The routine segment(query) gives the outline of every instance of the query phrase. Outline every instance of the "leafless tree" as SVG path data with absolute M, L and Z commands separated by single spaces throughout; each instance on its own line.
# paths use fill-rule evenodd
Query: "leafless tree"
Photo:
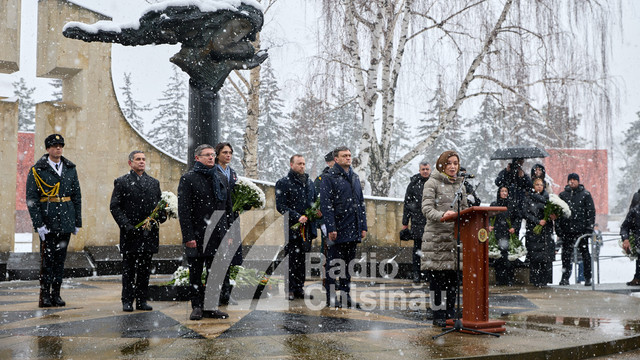
M 481 97 L 492 96 L 503 106 L 519 102 L 522 111 L 543 115 L 542 108 L 561 101 L 572 114 L 582 114 L 583 119 L 610 134 L 612 114 L 615 108 L 612 94 L 614 90 L 608 75 L 608 48 L 612 16 L 620 16 L 620 2 L 588 0 L 578 2 L 555 0 L 322 0 L 325 29 L 318 39 L 323 49 L 320 56 L 325 62 L 350 71 L 362 117 L 363 134 L 358 147 L 356 171 L 366 173 L 373 195 L 387 195 L 391 177 L 402 167 L 429 147 L 452 123 L 459 111 L 478 107 Z M 390 148 L 396 125 L 395 114 L 399 93 L 403 85 L 419 79 L 424 83 L 423 93 L 428 93 L 438 74 L 443 77 L 449 100 L 434 132 L 421 139 L 401 157 L 391 160 Z
M 242 143 L 243 156 L 241 163 L 243 167 L 245 176 L 254 179 L 258 179 L 258 121 L 260 113 L 259 89 L 261 84 L 260 77 L 261 66 L 250 69 L 248 78 L 244 71 L 234 70 L 234 76 L 229 76 L 227 82 L 231 84 L 241 97 L 245 104 L 247 109 L 247 117 L 243 145 Z M 265 14 L 278 0 L 256 0 L 263 5 Z M 257 34 L 256 40 L 252 43 L 257 53 L 261 48 L 260 34 Z

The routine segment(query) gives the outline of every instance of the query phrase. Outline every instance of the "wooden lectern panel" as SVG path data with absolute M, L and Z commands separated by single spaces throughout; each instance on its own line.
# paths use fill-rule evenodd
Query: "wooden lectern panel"
M 460 212 L 460 218 L 457 214 L 443 217 L 440 221 L 456 221 L 454 236 L 458 234 L 458 220 L 460 224 L 460 240 L 462 245 L 463 301 L 463 310 L 462 323 L 464 327 L 481 330 L 487 332 L 505 332 L 504 321 L 489 321 L 489 287 L 488 232 L 489 218 L 497 213 L 507 211 L 507 207 L 490 207 L 474 206 Z M 453 325 L 453 320 L 448 320 L 447 325 Z

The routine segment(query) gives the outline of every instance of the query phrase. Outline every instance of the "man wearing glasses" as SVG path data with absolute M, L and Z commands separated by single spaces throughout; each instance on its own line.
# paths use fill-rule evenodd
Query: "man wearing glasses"
M 210 219 L 215 220 L 214 211 L 231 211 L 231 197 L 219 197 L 215 190 L 220 188 L 219 179 L 214 168 L 215 162 L 215 151 L 212 145 L 204 144 L 198 146 L 195 150 L 195 162 L 193 168 L 183 175 L 180 180 L 178 190 L 178 211 L 186 257 L 188 261 L 191 290 L 191 296 L 192 312 L 189 320 L 200 320 L 204 316 L 222 319 L 227 318 L 228 314 L 217 309 L 209 311 L 205 314 L 203 310 L 206 282 L 203 285 L 202 278 L 203 267 L 210 270 L 213 259 L 227 228 L 227 216 L 222 216 L 216 225 L 205 249 L 205 233 Z

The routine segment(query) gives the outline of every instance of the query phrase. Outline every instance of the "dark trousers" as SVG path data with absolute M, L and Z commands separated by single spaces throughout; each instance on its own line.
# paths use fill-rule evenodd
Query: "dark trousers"
M 494 261 L 494 266 L 496 277 L 496 284 L 500 286 L 512 286 L 514 281 L 514 273 L 513 264 L 508 258 L 508 250 L 501 250 L 501 257 Z
M 543 286 L 548 284 L 552 282 L 552 269 L 551 271 L 551 275 L 549 275 L 550 271 L 552 268 L 552 263 L 548 261 L 533 261 L 533 260 L 529 262 L 530 274 L 530 278 L 529 280 L 532 285 L 539 286 Z
M 121 299 L 123 303 L 132 303 L 134 299 L 139 304 L 146 302 L 148 295 L 148 287 L 152 264 L 152 258 L 153 254 L 148 252 L 140 253 L 127 253 L 123 254 L 122 269 L 122 290 Z
M 562 238 L 562 279 L 568 281 L 571 275 L 572 271 L 573 250 L 573 246 L 578 238 L 585 234 L 570 234 Z M 585 280 L 589 280 L 592 278 L 591 259 L 588 246 L 588 238 L 583 238 L 580 242 L 577 249 L 581 255 L 584 265 L 584 274 Z
M 636 271 L 635 269 L 634 279 L 640 279 L 640 258 L 639 258 L 637 259 L 636 260 Z
M 432 271 L 429 272 L 429 282 L 430 296 L 434 296 L 430 303 L 435 306 L 434 313 L 434 319 L 443 319 L 455 317 L 455 310 L 457 287 L 457 275 L 455 270 Z M 443 292 L 446 296 L 445 309 L 442 309 L 442 298 Z
M 289 260 L 288 267 L 289 272 L 287 280 L 288 291 L 297 294 L 302 294 L 304 283 L 306 279 L 306 253 L 302 241 L 297 242 L 290 242 L 287 244 Z
M 421 252 L 422 240 L 421 236 L 414 240 L 412 259 L 412 266 L 413 278 L 420 280 L 424 279 L 424 274 L 423 276 L 420 269 L 421 263 L 421 257 L 419 252 Z
M 65 233 L 51 232 L 45 235 L 45 240 L 40 242 L 41 267 L 40 272 L 40 286 L 48 291 L 49 287 L 59 290 L 62 283 L 64 272 L 64 264 L 66 259 L 68 244 L 70 240 L 70 233 Z
M 328 264 L 326 276 L 326 288 L 330 290 L 327 292 L 327 297 L 333 296 L 335 290 L 339 290 L 349 294 L 350 288 L 351 275 L 349 271 L 349 265 L 355 257 L 357 242 L 352 242 L 340 243 L 328 247 L 327 252 L 327 260 Z
M 203 285 L 202 274 L 204 267 L 210 270 L 213 261 L 213 257 L 188 257 L 189 274 L 191 290 L 191 302 L 192 308 L 202 308 L 204 305 L 204 301 L 206 285 L 206 277 Z M 231 289 L 229 278 L 229 270 L 228 268 L 223 282 L 220 295 L 220 302 L 224 303 L 228 303 Z

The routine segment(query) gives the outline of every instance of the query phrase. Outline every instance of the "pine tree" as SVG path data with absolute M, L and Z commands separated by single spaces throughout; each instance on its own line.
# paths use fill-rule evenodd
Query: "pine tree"
M 640 178 L 640 112 L 636 112 L 637 119 L 633 122 L 628 130 L 624 134 L 625 136 L 622 145 L 624 153 L 623 159 L 625 159 L 626 164 L 619 169 L 622 171 L 621 179 L 636 179 Z M 617 184 L 616 189 L 618 194 L 624 194 L 618 201 L 612 210 L 616 213 L 625 213 L 631 202 L 632 193 L 637 189 L 630 187 L 629 181 L 622 180 Z
M 433 96 L 427 103 L 427 110 L 422 112 L 423 118 L 420 119 L 418 129 L 418 139 L 422 139 L 427 137 L 436 130 L 447 110 L 447 101 L 442 82 L 439 78 L 437 90 L 436 88 Z M 464 132 L 461 126 L 460 117 L 456 115 L 453 119 L 451 124 L 434 142 L 424 153 L 423 159 L 428 161 L 429 163 L 434 164 L 441 153 L 445 150 L 454 150 L 460 153 L 465 140 Z
M 327 104 L 313 95 L 309 90 L 306 95 L 301 98 L 297 99 L 295 107 L 289 116 L 291 123 L 291 131 L 292 137 L 291 145 L 294 151 L 305 156 L 307 173 L 314 178 L 321 173 L 325 166 L 324 155 L 329 151 L 341 144 L 341 138 L 329 138 L 330 126 L 330 122 L 327 109 Z
M 63 90 L 62 92 L 63 83 L 61 79 L 52 79 L 49 84 L 53 89 L 53 91 L 51 95 L 53 100 L 53 101 L 60 102 L 63 100 Z
M 123 107 L 121 107 L 123 114 L 133 127 L 138 130 L 141 134 L 145 134 L 144 129 L 143 117 L 139 114 L 151 109 L 150 105 L 140 105 L 139 102 L 134 99 L 131 87 L 131 73 L 124 73 L 124 84 L 121 88 L 124 99 Z
M 362 135 L 361 119 L 358 115 L 358 109 L 355 97 L 349 94 L 345 86 L 340 86 L 333 95 L 335 103 L 327 115 L 330 131 L 329 135 L 330 139 L 335 139 L 334 146 L 346 146 L 350 148 L 353 156 L 357 156 L 357 145 Z M 325 154 L 332 149 L 327 149 L 324 154 Z
M 402 118 L 396 118 L 396 123 L 394 129 L 392 144 L 390 149 L 391 153 L 390 160 L 395 161 L 410 149 L 413 138 L 408 124 Z M 390 191 L 388 196 L 393 197 L 404 197 L 405 190 L 410 178 L 413 174 L 416 167 L 413 163 L 408 163 L 392 176 Z
M 244 176 L 244 170 L 241 164 L 241 160 L 243 156 L 243 152 L 242 148 L 246 119 L 246 106 L 237 91 L 234 90 L 228 80 L 220 90 L 219 94 L 221 101 L 221 112 L 219 120 L 220 134 L 220 141 L 232 144 L 234 152 L 230 166 L 240 175 Z
M 485 203 L 489 203 L 496 199 L 496 187 L 494 181 L 500 171 L 504 166 L 503 162 L 495 160 L 491 160 L 490 157 L 495 150 L 504 146 L 506 133 L 508 129 L 504 119 L 505 115 L 503 109 L 499 107 L 497 103 L 493 97 L 487 96 L 483 101 L 478 114 L 471 118 L 464 121 L 468 128 L 473 129 L 470 133 L 469 139 L 463 149 L 463 167 L 467 168 L 467 173 L 476 175 L 476 192 L 479 198 Z
M 164 150 L 176 157 L 185 160 L 187 156 L 187 115 L 184 104 L 186 96 L 185 91 L 186 87 L 184 82 L 177 70 L 177 66 L 172 66 L 173 74 L 170 78 L 167 88 L 163 91 L 162 96 L 158 101 L 159 105 L 156 108 L 160 111 L 152 121 L 153 127 L 148 135 L 154 144 Z
M 260 107 L 261 111 L 260 116 L 258 150 L 258 167 L 260 179 L 275 182 L 288 172 L 289 163 L 288 160 L 295 152 L 288 142 L 282 140 L 291 138 L 290 131 L 290 124 L 283 112 L 283 101 L 280 97 L 280 89 L 269 61 L 265 62 L 262 66 L 261 82 L 260 87 Z
M 543 119 L 540 130 L 546 138 L 544 142 L 546 147 L 555 148 L 577 148 L 581 147 L 585 144 L 585 140 L 576 133 L 581 121 L 581 116 L 570 115 L 568 107 L 561 105 L 548 104 L 544 108 L 542 112 Z
M 35 102 L 32 97 L 36 87 L 28 87 L 24 78 L 20 78 L 19 81 L 12 83 L 14 90 L 14 94 L 18 99 L 19 103 L 18 110 L 19 111 L 18 126 L 19 131 L 35 132 Z

